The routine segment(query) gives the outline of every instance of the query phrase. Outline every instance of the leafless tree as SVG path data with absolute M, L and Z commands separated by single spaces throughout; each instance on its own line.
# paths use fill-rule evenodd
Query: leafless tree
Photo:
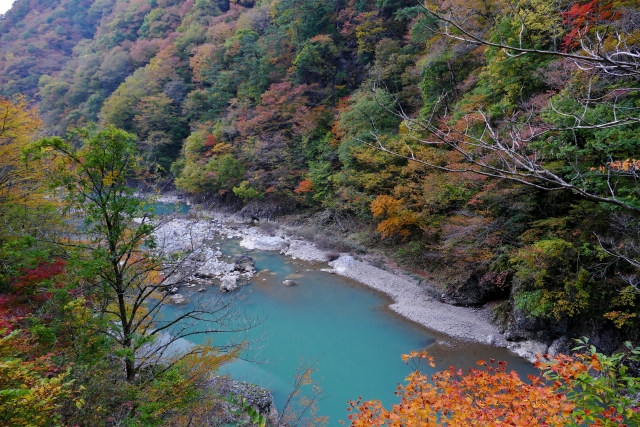
M 320 427 L 326 425 L 328 417 L 316 416 L 317 409 L 316 405 L 323 399 L 323 394 L 322 390 L 316 382 L 312 379 L 312 374 L 317 371 L 316 366 L 319 360 L 302 360 L 297 368 L 291 390 L 284 405 L 280 410 L 278 421 L 274 427 Z

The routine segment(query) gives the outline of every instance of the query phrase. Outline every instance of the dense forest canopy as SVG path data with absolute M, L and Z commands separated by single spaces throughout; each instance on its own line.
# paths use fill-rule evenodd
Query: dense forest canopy
M 97 121 L 135 133 L 146 166 L 173 175 L 178 189 L 223 201 L 239 200 L 250 205 L 271 202 L 288 207 L 327 209 L 339 215 L 352 216 L 377 227 L 377 234 L 365 238 L 372 244 L 388 248 L 397 258 L 443 286 L 451 302 L 472 305 L 511 296 L 497 312 L 507 328 L 517 318 L 537 319 L 531 331 L 516 328 L 513 338 L 552 338 L 568 331 L 571 336 L 611 327 L 617 338 L 599 344 L 611 350 L 636 329 L 638 193 L 636 184 L 638 107 L 637 42 L 633 32 L 639 16 L 632 1 L 557 2 L 517 1 L 416 3 L 412 0 L 344 1 L 98 0 L 18 1 L 0 22 L 0 95 L 28 95 L 39 107 L 46 133 L 64 135 L 68 129 Z
M 71 129 L 97 124 L 119 128 L 134 141 L 142 171 L 171 178 L 177 189 L 215 203 L 243 206 L 247 212 L 262 212 L 263 205 L 280 214 L 323 212 L 324 224 L 375 250 L 433 284 L 446 303 L 474 306 L 492 303 L 494 316 L 509 340 L 537 340 L 550 343 L 562 338 L 588 336 L 597 349 L 609 354 L 639 337 L 640 249 L 639 137 L 640 119 L 640 9 L 634 0 L 488 0 L 428 0 L 144 0 L 18 0 L 0 20 L 0 106 L 25 117 L 19 135 L 0 133 L 6 153 L 35 135 L 55 136 L 79 144 Z M 22 218 L 5 200 L 15 200 L 15 206 L 37 206 L 45 197 L 29 190 L 37 187 L 38 171 L 21 166 L 18 154 L 3 156 L 8 165 L 0 177 L 0 219 Z M 35 255 L 28 268 L 45 268 L 48 280 L 55 280 L 57 252 L 39 267 Z M 13 237 L 2 235 L 7 257 L 14 256 Z M 5 269 L 2 286 L 9 287 L 17 271 Z M 53 208 L 43 208 L 36 214 L 50 219 Z M 33 217 L 23 227 L 32 231 Z

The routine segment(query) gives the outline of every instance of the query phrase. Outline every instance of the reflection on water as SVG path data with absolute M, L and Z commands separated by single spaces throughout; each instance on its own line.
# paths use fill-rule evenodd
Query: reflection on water
M 535 372 L 533 367 L 524 360 L 513 356 L 505 350 L 478 344 L 459 343 L 426 330 L 395 315 L 386 308 L 390 300 L 348 279 L 319 271 L 325 264 L 313 264 L 292 260 L 273 252 L 253 251 L 248 254 L 256 260 L 256 268 L 260 273 L 252 279 L 250 285 L 243 287 L 239 309 L 247 311 L 248 316 L 264 316 L 268 337 L 260 343 L 259 350 L 245 354 L 245 360 L 235 362 L 225 367 L 224 371 L 237 379 L 262 385 L 272 392 L 279 408 L 283 405 L 290 391 L 290 386 L 301 359 L 319 359 L 315 378 L 324 391 L 326 399 L 319 403 L 320 415 L 330 415 L 330 426 L 339 426 L 339 420 L 347 420 L 347 401 L 361 396 L 365 399 L 377 398 L 387 405 L 397 402 L 394 392 L 398 383 L 403 381 L 411 369 L 400 360 L 401 354 L 426 348 L 436 357 L 437 370 L 447 369 L 451 365 L 463 368 L 477 367 L 476 360 L 493 358 L 506 361 L 522 375 Z M 223 240 L 222 250 L 226 256 L 245 252 L 235 241 Z M 298 286 L 287 287 L 282 285 L 282 281 L 293 273 Z M 167 305 L 164 315 L 173 315 L 177 308 Z M 211 295 L 218 290 L 212 287 L 205 295 Z M 255 337 L 259 336 L 260 330 L 249 333 Z M 205 338 L 200 336 L 195 342 L 203 342 Z

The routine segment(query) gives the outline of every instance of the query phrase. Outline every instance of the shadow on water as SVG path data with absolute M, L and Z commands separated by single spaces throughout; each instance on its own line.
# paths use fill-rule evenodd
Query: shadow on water
M 186 204 L 181 202 L 177 203 L 165 203 L 160 202 L 156 203 L 152 203 L 145 207 L 145 211 L 161 216 L 165 215 L 178 214 L 185 214 L 190 211 L 190 207 Z
M 282 407 L 290 391 L 290 384 L 302 359 L 318 359 L 315 379 L 324 391 L 326 399 L 319 403 L 319 414 L 330 416 L 329 426 L 339 426 L 339 420 L 347 420 L 347 401 L 357 399 L 360 395 L 364 399 L 381 399 L 386 406 L 398 402 L 394 393 L 397 385 L 410 373 L 410 368 L 401 361 L 400 356 L 413 350 L 427 349 L 435 356 L 436 370 L 447 369 L 451 364 L 463 369 L 477 368 L 476 361 L 492 358 L 506 361 L 523 376 L 536 372 L 532 365 L 505 350 L 479 344 L 457 342 L 447 337 L 439 335 L 394 314 L 387 308 L 390 302 L 388 298 L 346 278 L 320 271 L 327 264 L 296 261 L 273 252 L 252 251 L 248 254 L 255 259 L 258 273 L 241 291 L 240 306 L 248 315 L 266 318 L 264 324 L 268 330 L 268 337 L 259 344 L 260 349 L 243 355 L 248 360 L 240 360 L 225 366 L 223 372 L 239 380 L 255 383 L 267 388 L 272 392 L 278 407 Z M 228 257 L 248 252 L 234 240 L 222 239 L 221 251 Z M 292 279 L 298 282 L 296 286 L 287 287 L 281 284 L 284 279 Z M 167 316 L 179 309 L 168 305 L 165 309 Z M 261 332 L 256 330 L 248 334 L 255 339 Z M 204 295 L 213 295 L 217 290 L 213 287 Z M 205 338 L 199 338 L 193 342 L 202 343 Z M 436 372 L 432 368 L 424 372 Z

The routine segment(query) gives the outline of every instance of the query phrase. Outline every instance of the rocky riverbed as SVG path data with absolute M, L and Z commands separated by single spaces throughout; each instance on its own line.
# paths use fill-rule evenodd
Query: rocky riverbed
M 203 292 L 212 287 L 216 287 L 222 292 L 233 292 L 240 286 L 247 284 L 256 272 L 255 263 L 250 256 L 238 256 L 232 257 L 224 256 L 220 250 L 219 241 L 221 237 L 239 237 L 239 234 L 235 235 L 217 220 L 202 216 L 198 218 L 175 218 L 165 221 L 156 229 L 155 234 L 157 249 L 166 259 L 163 270 L 166 289 L 171 295 L 169 302 L 176 304 L 182 304 L 194 293 Z
M 393 299 L 390 309 L 402 316 L 431 330 L 462 340 L 485 343 L 500 347 L 506 347 L 532 362 L 539 353 L 554 353 L 561 349 L 558 343 L 546 344 L 534 341 L 509 342 L 490 321 L 486 311 L 446 304 L 435 297 L 422 285 L 410 277 L 398 272 L 386 271 L 348 253 L 336 254 L 321 250 L 311 243 L 297 237 L 292 229 L 279 229 L 269 236 L 240 218 L 213 212 L 201 212 L 188 218 L 175 218 L 167 221 L 155 232 L 159 247 L 167 254 L 171 254 L 177 261 L 166 265 L 168 290 L 172 293 L 171 301 L 177 304 L 184 303 L 191 295 L 215 286 L 222 292 L 233 292 L 240 286 L 248 283 L 256 273 L 253 261 L 249 255 L 230 257 L 221 254 L 219 244 L 222 239 L 235 238 L 240 240 L 240 245 L 249 251 L 254 250 L 276 251 L 291 258 L 317 263 L 319 269 L 350 278 L 387 295 Z

